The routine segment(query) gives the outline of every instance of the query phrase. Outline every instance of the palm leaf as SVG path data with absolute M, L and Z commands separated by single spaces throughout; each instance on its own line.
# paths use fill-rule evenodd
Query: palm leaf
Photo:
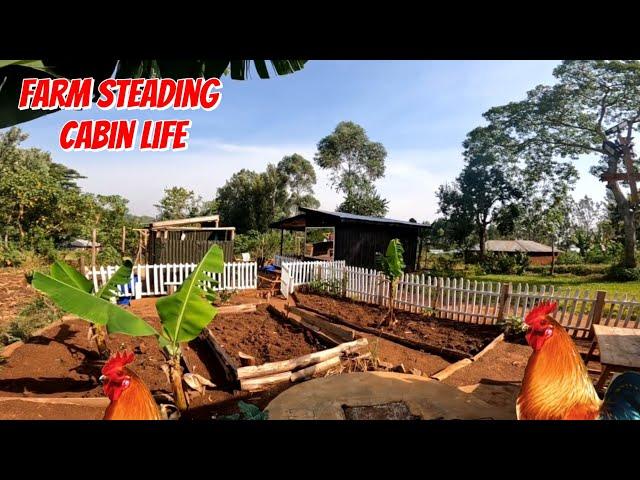
M 130 312 L 119 307 L 105 300 L 50 276 L 37 272 L 33 276 L 32 283 L 33 287 L 49 296 L 56 305 L 66 312 L 71 313 L 90 322 L 106 326 L 109 333 L 122 333 L 133 336 L 159 335 L 157 331 L 143 320 Z
M 123 263 L 105 285 L 97 292 L 97 296 L 105 300 L 109 301 L 110 299 L 118 294 L 117 287 L 121 285 L 126 285 L 131 281 L 131 277 L 133 265 L 132 261 L 129 259 L 125 259 Z
M 222 273 L 224 266 L 223 250 L 215 244 L 207 253 L 196 268 L 183 283 L 177 292 L 169 296 L 163 297 L 156 302 L 156 308 L 160 317 L 164 332 L 174 345 L 180 342 L 188 342 L 197 337 L 205 326 L 213 319 L 217 311 L 206 298 L 211 291 L 205 284 L 213 280 L 206 272 L 213 272 Z
M 93 290 L 93 284 L 80 273 L 63 261 L 57 260 L 51 267 L 50 273 L 51 277 L 68 285 L 90 294 Z

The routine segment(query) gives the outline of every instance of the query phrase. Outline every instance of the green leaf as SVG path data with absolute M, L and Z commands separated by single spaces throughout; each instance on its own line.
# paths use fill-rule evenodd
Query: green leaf
M 106 325 L 109 333 L 122 333 L 134 336 L 159 335 L 157 331 L 143 320 L 130 312 L 94 295 L 42 273 L 36 272 L 33 277 L 32 286 L 50 297 L 53 302 L 65 312 L 72 313 L 85 320 L 102 325 Z
M 64 262 L 59 260 L 52 265 L 50 271 L 52 279 L 53 278 L 68 285 L 90 294 L 93 290 L 93 284 L 79 272 Z
M 207 253 L 196 268 L 183 283 L 178 291 L 171 295 L 159 299 L 156 303 L 156 308 L 160 317 L 163 329 L 167 336 L 174 344 L 191 341 L 199 335 L 202 330 L 215 316 L 217 311 L 205 297 L 206 289 L 204 282 L 212 281 L 207 272 L 213 272 L 222 273 L 224 266 L 223 250 L 215 244 Z
M 125 259 L 123 263 L 105 285 L 97 292 L 97 296 L 105 300 L 109 301 L 110 299 L 118 294 L 117 287 L 123 285 L 130 283 L 133 264 L 130 259 Z
M 258 406 L 252 404 L 246 403 L 243 401 L 239 401 L 238 406 L 240 410 L 244 416 L 246 420 L 259 420 L 266 419 L 266 412 L 262 412 Z
M 404 273 L 405 265 L 403 258 L 404 251 L 401 243 L 399 239 L 392 239 L 388 245 L 386 253 L 384 256 L 378 257 L 384 274 L 391 279 L 399 278 Z

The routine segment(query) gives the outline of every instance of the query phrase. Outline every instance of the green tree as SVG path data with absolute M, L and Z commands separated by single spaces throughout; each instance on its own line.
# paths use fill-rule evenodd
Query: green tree
M 318 208 L 320 204 L 318 200 L 314 197 L 313 187 L 316 183 L 316 174 L 312 164 L 301 155 L 295 153 L 292 155 L 283 157 L 276 167 L 287 179 L 286 188 L 288 189 L 289 195 L 285 209 L 288 215 L 292 215 L 298 207 Z
M 40 251 L 47 250 L 77 234 L 84 219 L 87 204 L 90 200 L 81 191 L 76 182 L 81 177 L 79 173 L 62 165 L 53 162 L 49 153 L 36 148 L 21 148 L 20 145 L 28 136 L 15 127 L 0 133 L 0 197 L 2 201 L 0 205 L 0 222 L 2 226 L 5 244 L 12 240 L 24 247 L 33 248 Z
M 630 268 L 636 267 L 637 219 L 638 206 L 637 179 L 627 183 L 616 175 L 636 173 L 640 164 L 634 154 L 631 140 L 633 133 L 640 128 L 640 61 L 603 61 L 565 61 L 552 72 L 559 82 L 552 86 L 541 85 L 528 92 L 525 100 L 490 109 L 484 116 L 490 123 L 510 136 L 517 144 L 517 153 L 523 157 L 547 161 L 551 158 L 566 157 L 575 160 L 596 154 L 601 160 L 592 169 L 592 173 L 599 175 L 606 174 L 606 187 L 613 193 L 618 211 L 624 223 L 624 266 Z
M 457 222 L 467 222 L 474 226 L 479 243 L 480 259 L 484 259 L 488 227 L 498 218 L 505 220 L 504 212 L 513 212 L 509 205 L 521 197 L 521 193 L 518 187 L 518 171 L 513 157 L 503 148 L 495 131 L 489 128 L 477 128 L 469 133 L 464 143 L 465 166 L 453 185 L 442 185 L 437 192 L 440 210 L 446 216 Z M 498 213 L 502 210 L 503 215 L 499 218 Z
M 386 148 L 380 143 L 371 141 L 362 127 L 352 122 L 340 122 L 331 134 L 321 139 L 317 146 L 318 150 L 314 160 L 320 167 L 331 171 L 331 183 L 334 189 L 345 194 L 345 200 L 341 206 L 341 210 L 350 213 L 383 216 L 386 212 L 387 202 L 375 192 L 374 182 L 384 176 L 385 170 Z M 358 206 L 363 203 L 367 205 L 364 209 L 369 213 L 362 213 Z
M 157 218 L 159 220 L 167 220 L 188 218 L 199 215 L 203 207 L 203 202 L 201 196 L 196 196 L 194 192 L 183 187 L 177 187 L 175 186 L 164 190 L 164 195 L 158 204 L 154 205 L 159 211 Z
M 372 185 L 363 186 L 356 191 L 347 194 L 343 202 L 336 207 L 336 211 L 360 215 L 382 217 L 388 212 L 388 201 L 380 196 Z

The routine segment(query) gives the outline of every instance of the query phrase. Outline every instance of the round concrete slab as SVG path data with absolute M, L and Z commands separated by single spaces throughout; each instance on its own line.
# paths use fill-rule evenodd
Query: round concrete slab
M 287 390 L 274 399 L 267 407 L 269 418 L 274 420 L 287 419 L 346 420 L 348 412 L 362 412 L 357 414 L 349 413 L 350 417 L 367 418 L 367 409 L 349 408 L 374 406 L 373 410 L 396 412 L 398 406 L 408 409 L 410 416 L 426 420 L 433 419 L 515 419 L 515 409 L 496 408 L 470 394 L 462 392 L 456 388 L 425 377 L 389 372 L 358 372 L 314 379 L 295 386 Z

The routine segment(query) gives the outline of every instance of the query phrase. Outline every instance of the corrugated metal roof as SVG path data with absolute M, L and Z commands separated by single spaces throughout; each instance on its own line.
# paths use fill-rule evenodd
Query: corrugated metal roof
M 428 228 L 427 225 L 420 224 L 416 222 L 412 222 L 379 217 L 358 215 L 342 212 L 333 212 L 305 207 L 300 207 L 300 210 L 304 212 L 317 213 L 330 216 L 337 217 L 344 220 L 359 222 L 369 222 L 390 224 L 394 224 L 407 225 L 405 226 Z
M 200 223 L 219 222 L 219 215 L 215 214 L 217 215 L 204 216 L 181 219 L 168 220 L 152 222 L 150 225 L 153 228 L 169 227 L 172 226 L 188 225 L 196 223 Z
M 552 247 L 530 240 L 488 240 L 485 244 L 486 251 L 495 252 L 516 252 L 539 253 L 552 253 Z M 556 248 L 555 252 L 559 253 L 563 251 Z M 479 246 L 475 245 L 474 250 L 479 250 Z
M 76 239 L 68 244 L 72 247 L 87 248 L 91 248 L 92 246 L 92 242 L 88 240 L 82 239 Z M 100 243 L 96 242 L 95 246 L 100 248 L 101 244 Z

